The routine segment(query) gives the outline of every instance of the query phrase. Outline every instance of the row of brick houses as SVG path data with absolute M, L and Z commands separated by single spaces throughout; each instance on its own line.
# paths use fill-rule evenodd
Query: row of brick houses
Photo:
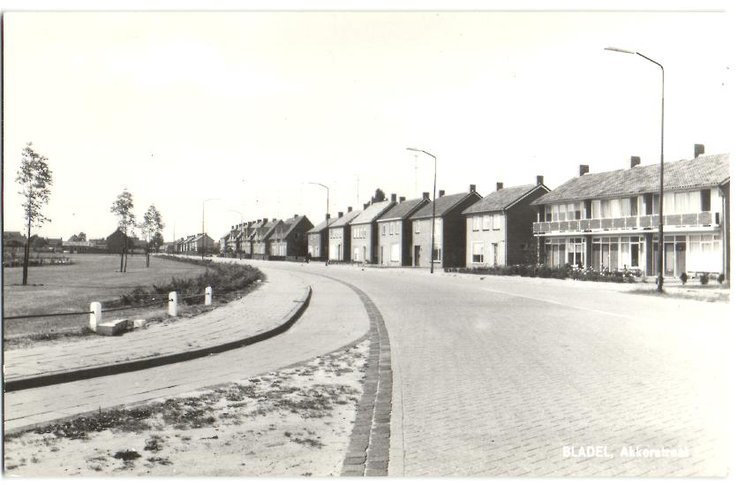
M 466 192 L 447 195 L 441 190 L 434 199 L 425 191 L 420 198 L 408 199 L 391 194 L 390 200 L 367 202 L 358 210 L 348 209 L 313 226 L 305 216 L 295 216 L 287 220 L 263 219 L 235 226 L 220 241 L 220 252 L 264 259 L 302 259 L 409 267 L 429 267 L 432 260 L 437 268 L 504 266 L 539 262 L 553 267 L 566 266 L 612 271 L 628 270 L 647 275 L 656 275 L 659 213 L 659 165 L 640 166 L 638 157 L 632 157 L 630 168 L 600 173 L 590 173 L 588 165 L 581 165 L 579 175 L 552 190 L 544 185 L 542 176 L 537 176 L 535 183 L 508 187 L 497 181 L 494 191 L 482 197 L 472 184 Z M 693 159 L 665 163 L 664 196 L 664 273 L 669 276 L 691 273 L 724 273 L 729 280 L 730 229 L 729 188 L 729 154 L 704 155 L 702 145 L 696 145 Z

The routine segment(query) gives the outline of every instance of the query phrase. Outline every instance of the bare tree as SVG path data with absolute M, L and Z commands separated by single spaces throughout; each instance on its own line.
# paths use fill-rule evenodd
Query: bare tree
M 21 166 L 17 174 L 16 181 L 23 187 L 19 193 L 24 197 L 23 207 L 26 225 L 27 234 L 24 252 L 22 284 L 27 286 L 28 278 L 28 268 L 31 244 L 31 227 L 39 227 L 50 220 L 42 214 L 41 209 L 48 202 L 51 191 L 52 179 L 52 173 L 47 164 L 48 159 L 34 151 L 30 141 L 23 150 Z
M 150 262 L 150 253 L 154 242 L 162 241 L 162 236 L 158 237 L 164 226 L 161 214 L 152 203 L 143 217 L 143 221 L 140 227 L 144 238 L 146 242 L 146 267 L 149 268 Z
M 135 217 L 133 211 L 133 202 L 131 193 L 125 188 L 123 192 L 119 195 L 111 207 L 111 212 L 115 214 L 119 219 L 118 226 L 119 230 L 123 233 L 124 239 L 120 261 L 120 272 L 126 272 L 127 266 L 128 233 L 130 228 L 135 227 Z

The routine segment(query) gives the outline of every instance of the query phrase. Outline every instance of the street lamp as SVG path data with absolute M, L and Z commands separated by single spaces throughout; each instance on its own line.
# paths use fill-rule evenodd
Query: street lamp
M 432 205 L 432 220 L 431 263 L 431 275 L 434 271 L 435 245 L 435 212 L 436 190 L 436 174 L 437 160 L 436 156 L 424 150 L 415 148 L 406 148 L 407 150 L 417 152 L 423 153 L 433 158 L 434 162 L 434 180 L 433 184 Z
M 661 124 L 660 147 L 660 174 L 659 197 L 659 241 L 657 265 L 658 267 L 657 289 L 658 293 L 663 291 L 663 262 L 664 240 L 664 232 L 663 228 L 664 222 L 663 207 L 664 185 L 664 90 L 664 67 L 658 62 L 636 51 L 632 51 L 613 47 L 606 47 L 605 50 L 628 54 L 637 55 L 658 66 L 661 70 L 662 79 L 661 102 Z
M 330 217 L 329 208 L 329 187 L 323 184 L 315 182 L 306 182 L 309 184 L 320 186 L 326 189 L 326 213 L 325 217 L 327 221 Z
M 201 259 L 204 260 L 205 252 L 206 241 L 205 224 L 205 203 L 211 201 L 220 200 L 217 198 L 211 198 L 209 199 L 204 199 L 202 205 L 202 238 Z

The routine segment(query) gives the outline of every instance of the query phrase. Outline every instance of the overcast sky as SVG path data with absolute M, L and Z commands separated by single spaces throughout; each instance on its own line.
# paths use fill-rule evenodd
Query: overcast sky
M 498 180 L 507 186 L 534 183 L 538 173 L 552 189 L 577 174 L 579 164 L 589 164 L 592 173 L 628 167 L 630 155 L 642 156 L 642 164 L 659 163 L 660 69 L 641 57 L 604 51 L 606 45 L 638 50 L 666 66 L 665 160 L 691 158 L 694 143 L 705 143 L 707 154 L 732 151 L 732 16 L 725 13 L 350 12 L 32 13 L 13 12 L 4 14 L 4 230 L 23 230 L 23 218 L 15 179 L 23 146 L 29 141 L 48 159 L 55 178 L 42 236 L 66 238 L 83 230 L 90 237 L 105 237 L 117 227 L 109 206 L 125 187 L 133 194 L 138 220 L 152 202 L 163 214 L 166 240 L 200 231 L 203 200 L 218 199 L 206 203 L 207 232 L 216 239 L 241 220 L 307 215 L 314 224 L 323 220 L 326 192 L 308 181 L 329 185 L 332 214 L 367 201 L 376 189 L 412 198 L 432 189 L 432 161 L 404 149 L 413 145 L 438 156 L 438 188 L 454 194 L 475 183 L 482 196 L 493 191 Z

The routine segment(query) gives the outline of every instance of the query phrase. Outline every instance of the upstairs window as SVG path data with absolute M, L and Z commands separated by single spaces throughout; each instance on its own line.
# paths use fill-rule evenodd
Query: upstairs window
M 700 202 L 702 212 L 706 212 L 711 211 L 711 189 L 705 189 L 700 191 L 700 196 L 701 204 Z
M 483 230 L 490 230 L 492 227 L 492 216 L 490 215 L 484 215 L 483 217 L 483 221 L 482 226 Z
M 480 229 L 481 218 L 480 216 L 476 216 L 472 218 L 472 230 L 475 231 L 479 231 Z

